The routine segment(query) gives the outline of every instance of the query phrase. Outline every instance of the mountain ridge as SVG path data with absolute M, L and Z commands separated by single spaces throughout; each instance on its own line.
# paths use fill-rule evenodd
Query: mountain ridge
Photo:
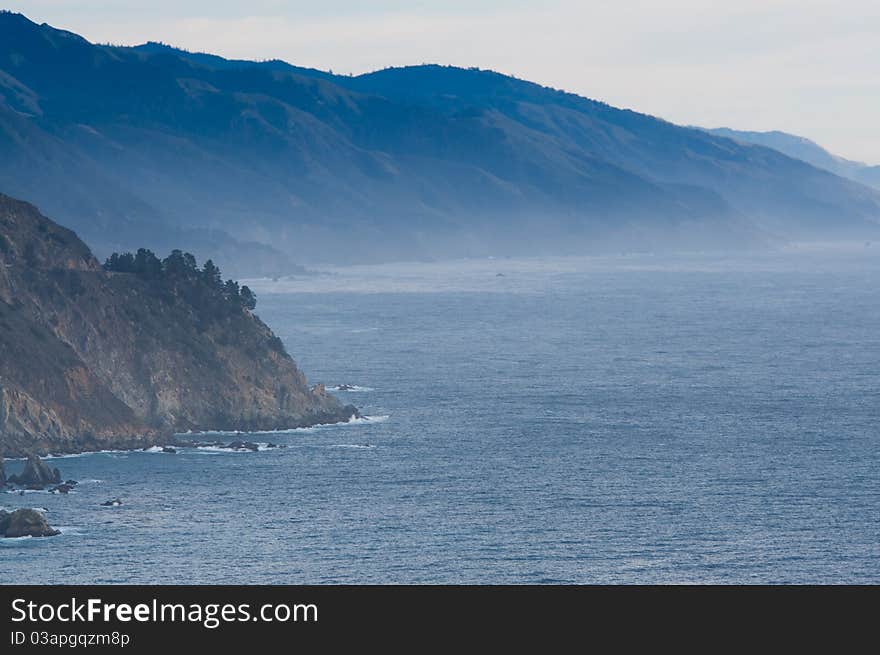
M 851 160 L 834 154 L 808 138 L 778 130 L 766 131 L 757 131 L 737 130 L 729 128 L 700 128 L 710 133 L 745 142 L 761 145 L 772 148 L 795 159 L 799 159 L 817 167 L 875 188 L 880 188 L 880 165 L 869 165 L 862 162 Z
M 288 261 L 343 263 L 473 256 L 755 247 L 781 240 L 876 234 L 880 228 L 880 193 L 767 148 L 742 143 L 494 72 L 432 65 L 388 69 L 351 77 L 274 62 L 242 62 L 163 46 L 101 46 L 22 18 L 0 17 L 0 147 L 8 156 L 0 165 L 0 188 L 31 200 L 76 230 L 102 254 L 141 245 L 167 250 L 156 243 L 209 232 L 266 249 L 259 255 L 231 246 L 223 253 L 209 240 L 186 247 L 225 266 L 231 258 L 259 265 L 278 253 Z

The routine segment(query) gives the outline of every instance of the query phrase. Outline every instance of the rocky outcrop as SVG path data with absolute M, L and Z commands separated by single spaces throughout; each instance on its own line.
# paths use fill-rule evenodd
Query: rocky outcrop
M 24 469 L 21 474 L 9 476 L 8 482 L 13 485 L 33 489 L 41 489 L 51 485 L 60 485 L 62 482 L 61 474 L 58 468 L 51 468 L 36 455 L 31 454 L 28 458 Z
M 74 452 L 112 448 L 134 448 L 169 443 L 171 433 L 192 430 L 257 430 L 298 427 L 347 420 L 357 412 L 320 388 L 313 390 L 273 332 L 244 306 L 213 314 L 192 298 L 131 273 L 106 273 L 77 236 L 41 215 L 34 206 L 0 195 L 0 353 L 0 454 L 19 457 L 32 452 Z
M 60 531 L 51 528 L 43 514 L 33 509 L 18 509 L 12 512 L 0 511 L 0 537 L 8 538 L 27 537 L 46 537 L 59 535 Z

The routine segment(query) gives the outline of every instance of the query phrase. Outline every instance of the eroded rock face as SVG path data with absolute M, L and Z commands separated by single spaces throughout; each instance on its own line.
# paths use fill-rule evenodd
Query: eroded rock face
M 18 509 L 12 512 L 0 511 L 0 537 L 13 538 L 29 536 L 34 537 L 46 537 L 59 535 L 60 531 L 51 528 L 42 513 L 32 509 Z
M 21 474 L 9 476 L 8 482 L 11 484 L 32 489 L 40 489 L 53 484 L 60 484 L 62 480 L 60 472 L 58 468 L 51 468 L 36 455 L 32 454 L 28 456 L 24 469 Z
M 171 433 L 192 430 L 259 430 L 300 427 L 348 420 L 356 411 L 323 390 L 310 388 L 298 367 L 269 328 L 244 307 L 217 317 L 174 288 L 162 288 L 133 273 L 106 273 L 77 236 L 44 217 L 32 206 L 0 194 L 0 399 L 0 453 L 10 456 L 38 453 L 137 448 L 168 443 Z

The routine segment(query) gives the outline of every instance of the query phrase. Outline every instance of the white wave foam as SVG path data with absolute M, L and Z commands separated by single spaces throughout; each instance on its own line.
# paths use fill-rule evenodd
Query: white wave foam
M 378 415 L 374 416 L 362 416 L 360 417 L 352 416 L 348 423 L 342 425 L 358 424 L 375 423 L 379 423 L 387 421 L 390 417 L 389 415 Z
M 102 454 L 117 454 L 131 452 L 123 449 L 106 449 L 108 450 L 89 451 L 80 453 L 62 454 L 49 454 L 41 459 L 55 459 L 76 458 L 89 455 Z
M 274 434 L 292 434 L 302 432 L 311 432 L 318 429 L 337 428 L 368 423 L 377 423 L 386 421 L 391 417 L 388 415 L 366 416 L 358 417 L 353 414 L 347 422 L 325 423 L 321 423 L 306 427 L 290 428 L 282 428 L 271 430 L 239 431 L 226 431 L 210 430 L 195 432 L 177 433 L 178 436 L 196 436 L 200 435 L 209 436 L 230 436 L 251 435 Z
M 342 384 L 340 385 L 335 385 L 328 387 L 329 390 L 337 392 L 349 392 L 353 393 L 366 392 L 373 392 L 375 388 L 356 385 L 350 385 Z
M 257 447 L 257 451 L 253 451 L 251 448 L 229 448 L 228 446 L 220 445 L 209 445 L 197 446 L 196 449 L 202 451 L 222 453 L 236 452 L 241 453 L 253 452 L 262 452 L 272 450 L 278 450 L 283 448 L 277 445 L 270 446 L 269 443 L 257 442 L 253 442 Z
M 54 526 L 54 529 L 60 530 L 61 534 L 57 536 L 64 536 L 62 535 L 72 536 L 81 535 L 82 531 L 78 527 L 72 526 Z
M 335 448 L 339 448 L 362 449 L 372 449 L 377 447 L 373 444 L 333 444 L 328 447 Z
M 164 448 L 168 446 L 154 446 L 147 448 L 140 451 L 141 452 L 159 454 L 170 454 L 165 452 Z M 138 452 L 137 450 L 133 452 Z

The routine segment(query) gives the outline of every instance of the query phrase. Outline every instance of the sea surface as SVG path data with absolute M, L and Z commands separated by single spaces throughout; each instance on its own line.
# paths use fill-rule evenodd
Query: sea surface
M 311 381 L 358 386 L 337 394 L 371 418 L 354 424 L 245 436 L 253 441 L 285 444 L 288 448 L 255 452 L 104 453 L 54 459 L 64 477 L 81 481 L 69 496 L 0 494 L 0 507 L 42 507 L 62 535 L 57 538 L 0 540 L 1 583 L 880 583 L 880 245 L 800 247 L 749 256 L 635 256 L 521 260 L 506 259 L 344 268 L 307 278 L 248 281 L 259 295 L 257 312 L 280 336 Z M 99 503 L 119 496 L 123 506 L 105 509 Z

